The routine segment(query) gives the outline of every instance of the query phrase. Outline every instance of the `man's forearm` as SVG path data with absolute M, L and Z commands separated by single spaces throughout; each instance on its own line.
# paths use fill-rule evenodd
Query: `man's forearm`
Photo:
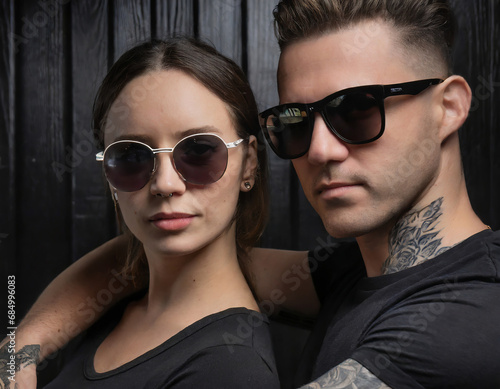
M 29 369 L 31 365 L 34 370 L 39 362 L 40 346 L 38 345 L 27 345 L 19 349 L 16 349 L 16 344 L 9 336 L 0 342 L 0 389 L 9 388 L 17 388 L 17 383 L 18 373 L 22 369 Z M 33 370 L 30 374 L 32 374 L 32 382 L 36 387 L 36 372 Z
M 48 285 L 18 327 L 16 333 L 16 340 L 17 348 L 31 345 L 40 347 L 39 358 L 42 360 L 63 346 L 91 325 L 113 305 L 124 297 L 134 291 L 134 286 L 132 281 L 123 277 L 121 273 L 125 252 L 125 243 L 123 238 L 115 238 L 89 253 L 70 266 Z

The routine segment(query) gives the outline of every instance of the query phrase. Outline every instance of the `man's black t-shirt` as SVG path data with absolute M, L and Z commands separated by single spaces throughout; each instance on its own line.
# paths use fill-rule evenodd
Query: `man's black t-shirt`
M 399 272 L 378 277 L 367 278 L 359 249 L 355 243 L 340 246 L 325 260 L 325 249 L 310 253 L 309 261 L 315 286 L 322 305 L 321 311 L 305 351 L 304 364 L 299 371 L 298 384 L 314 380 L 349 358 L 356 360 L 392 388 L 500 388 L 500 233 L 487 230 L 475 235 L 431 260 Z
M 162 344 L 137 358 L 109 372 L 99 373 L 95 371 L 93 362 L 95 353 L 100 344 L 117 324 L 123 312 L 123 305 L 112 310 L 91 329 L 82 346 L 63 369 L 60 373 L 45 389 L 65 388 L 119 389 L 128 388 L 171 388 L 175 389 L 206 388 L 276 388 L 280 388 L 270 339 L 268 318 L 260 313 L 243 308 L 232 308 L 206 317 L 185 328 Z

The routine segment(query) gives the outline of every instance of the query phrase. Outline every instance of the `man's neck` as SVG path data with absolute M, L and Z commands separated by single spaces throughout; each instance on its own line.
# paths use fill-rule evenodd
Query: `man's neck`
M 483 223 L 473 211 L 467 196 L 441 196 L 425 206 L 413 208 L 397 220 L 393 226 L 388 225 L 369 234 L 357 238 L 368 276 L 373 277 L 397 272 L 425 262 L 436 257 L 473 235 L 490 227 Z
M 442 244 L 442 229 L 440 225 L 441 218 L 443 214 L 442 210 L 443 198 L 440 197 L 429 205 L 417 211 L 412 211 L 401 218 L 392 229 L 389 238 L 389 256 L 385 261 L 382 268 L 382 274 L 387 274 L 397 272 L 424 262 L 433 258 L 441 254 L 453 246 L 446 246 Z

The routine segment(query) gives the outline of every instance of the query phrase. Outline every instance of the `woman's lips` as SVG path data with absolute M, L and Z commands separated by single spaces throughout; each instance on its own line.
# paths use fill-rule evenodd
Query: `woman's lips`
M 152 224 L 156 227 L 161 230 L 168 231 L 174 231 L 181 230 L 185 228 L 190 225 L 195 215 L 190 214 L 180 213 L 158 213 L 153 216 L 149 219 Z

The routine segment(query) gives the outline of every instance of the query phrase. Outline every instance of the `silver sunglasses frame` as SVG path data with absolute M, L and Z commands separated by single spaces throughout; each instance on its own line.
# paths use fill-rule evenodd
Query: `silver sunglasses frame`
M 245 139 L 241 138 L 233 142 L 226 143 L 219 135 L 212 133 L 197 133 L 185 137 L 180 140 L 171 148 L 159 148 L 155 149 L 143 142 L 135 140 L 120 140 L 112 143 L 106 147 L 104 151 L 98 152 L 96 155 L 96 161 L 103 162 L 105 157 L 106 151 L 112 146 L 116 144 L 123 143 L 134 143 L 142 145 L 146 147 L 151 150 L 154 155 L 161 153 L 172 153 L 179 144 L 187 139 L 194 137 L 207 135 L 214 136 L 221 140 L 227 149 L 235 148 L 242 143 Z M 189 183 L 189 181 L 180 173 L 175 165 L 175 161 L 173 161 L 174 168 L 177 173 L 184 181 Z M 157 162 L 155 157 L 154 159 L 154 165 L 153 169 L 151 173 L 151 178 L 156 171 L 157 167 Z M 225 174 L 225 169 L 221 176 L 216 182 Z M 226 162 L 226 168 L 227 166 L 227 160 Z

